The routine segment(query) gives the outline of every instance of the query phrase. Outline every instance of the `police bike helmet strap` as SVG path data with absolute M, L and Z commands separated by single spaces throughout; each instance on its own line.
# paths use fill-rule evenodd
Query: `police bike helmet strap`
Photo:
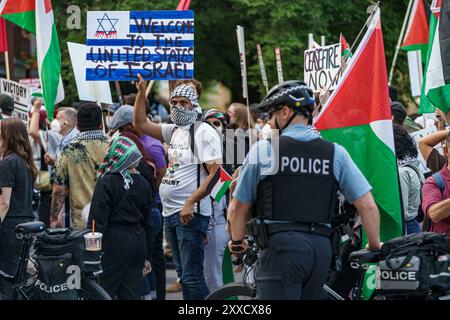
M 288 106 L 294 110 L 294 114 L 281 130 L 284 130 L 290 123 L 296 115 L 302 115 L 311 120 L 312 115 L 314 108 L 315 100 L 313 91 L 304 82 L 296 80 L 291 80 L 282 83 L 272 88 L 267 95 L 259 105 L 258 110 L 266 112 L 271 110 L 275 111 L 284 106 Z

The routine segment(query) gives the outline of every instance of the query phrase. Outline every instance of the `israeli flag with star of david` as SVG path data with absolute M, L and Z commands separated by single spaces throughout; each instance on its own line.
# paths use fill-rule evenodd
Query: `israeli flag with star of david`
M 87 25 L 86 80 L 95 81 L 129 81 L 136 80 L 138 72 L 147 80 L 165 80 L 194 79 L 194 11 L 187 10 L 185 11 L 91 11 L 87 13 Z

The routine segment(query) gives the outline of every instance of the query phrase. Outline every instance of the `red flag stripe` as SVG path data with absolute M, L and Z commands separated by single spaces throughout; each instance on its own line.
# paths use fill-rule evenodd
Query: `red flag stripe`
M 221 182 L 230 181 L 232 180 L 232 177 L 230 176 L 229 175 L 224 169 L 220 168 L 219 167 L 220 173 L 220 180 Z
M 8 51 L 7 41 L 6 28 L 6 24 L 4 19 L 2 18 L 0 18 L 0 52 L 4 52 Z
M 416 1 L 414 5 L 413 10 L 410 17 L 410 22 L 403 42 L 402 47 L 420 44 L 428 44 L 428 39 L 429 25 L 425 7 L 424 6 L 424 2 L 421 0 L 414 0 Z
M 368 124 L 378 120 L 390 120 L 391 116 L 387 80 L 387 76 L 384 47 L 380 21 L 378 21 L 376 28 L 374 28 L 366 41 L 353 57 L 353 61 L 346 72 L 342 81 L 325 106 L 315 125 L 318 130 L 323 130 Z
M 36 10 L 35 9 L 35 0 L 5 0 L 6 2 L 2 11 L 1 14 L 10 14 Z

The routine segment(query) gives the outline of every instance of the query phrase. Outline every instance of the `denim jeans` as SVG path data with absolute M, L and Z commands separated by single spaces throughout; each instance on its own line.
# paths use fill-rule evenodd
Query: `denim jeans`
M 420 225 L 416 219 L 413 219 L 409 221 L 406 221 L 406 234 L 410 234 L 422 232 L 421 231 Z
M 183 296 L 184 300 L 202 300 L 207 296 L 209 292 L 205 281 L 203 265 L 204 255 L 204 242 L 210 218 L 202 215 L 196 214 L 188 224 L 184 225 L 180 223 L 180 212 L 165 218 L 164 224 L 165 224 L 166 235 L 172 249 L 172 254 L 174 261 L 179 260 L 181 272 L 181 281 L 183 289 Z

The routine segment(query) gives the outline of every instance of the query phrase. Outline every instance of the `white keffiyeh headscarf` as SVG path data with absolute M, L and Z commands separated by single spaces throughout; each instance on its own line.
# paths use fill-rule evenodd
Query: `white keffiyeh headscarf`
M 198 97 L 193 88 L 187 85 L 182 84 L 176 87 L 171 94 L 169 102 L 171 112 L 170 116 L 173 122 L 177 125 L 181 126 L 190 125 L 194 123 L 198 117 L 202 112 L 199 104 Z M 195 109 L 190 109 L 179 107 L 173 104 L 172 99 L 176 97 L 184 97 L 190 100 L 194 108 Z

